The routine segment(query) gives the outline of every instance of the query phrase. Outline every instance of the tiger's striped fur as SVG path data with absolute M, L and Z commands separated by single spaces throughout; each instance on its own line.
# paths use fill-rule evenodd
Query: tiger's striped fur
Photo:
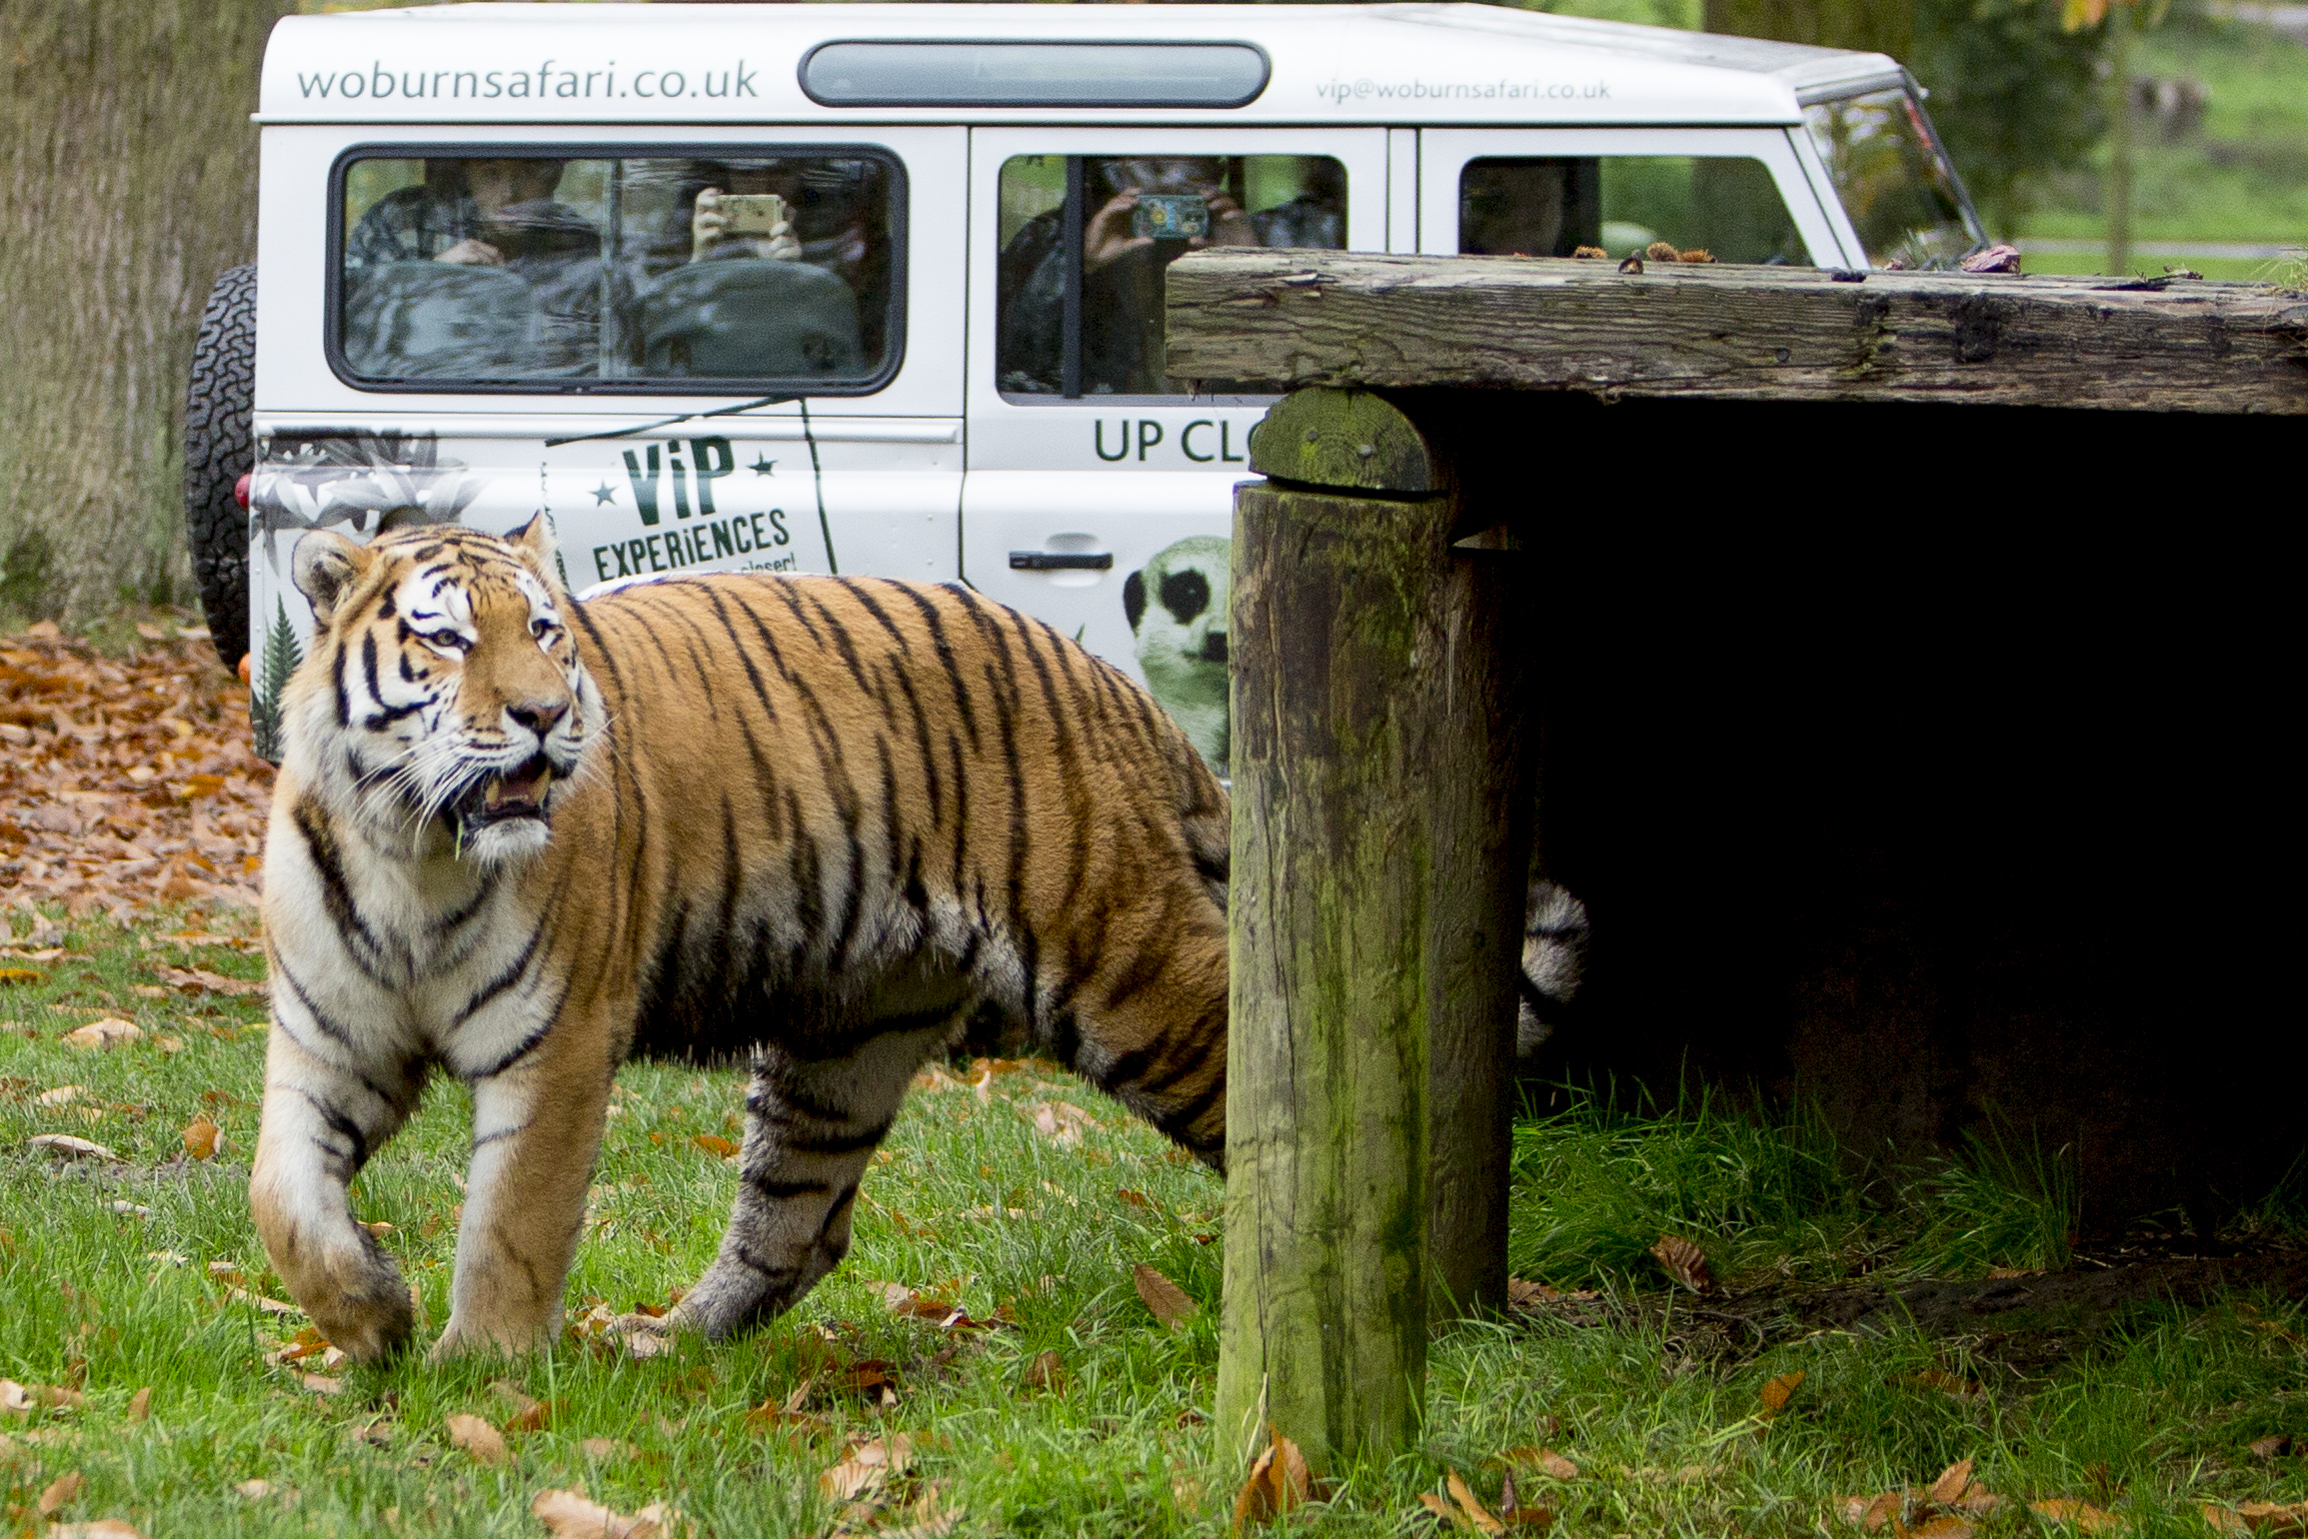
M 1021 1019 L 1038 1042 L 1213 1165 L 1224 1157 L 1226 797 L 1186 738 L 1130 680 L 1043 625 L 952 585 L 727 575 L 657 581 L 575 604 L 559 586 L 541 517 L 510 540 L 447 527 L 399 531 L 364 548 L 328 532 L 305 536 L 294 570 L 317 615 L 313 651 L 291 681 L 264 878 L 274 1022 L 251 1204 L 276 1271 L 328 1338 L 364 1360 L 392 1350 L 413 1328 L 397 1270 L 350 1214 L 347 1183 L 407 1117 L 436 1065 L 470 1086 L 475 1120 L 449 1321 L 435 1351 L 527 1349 L 553 1339 L 616 1066 L 633 1051 L 752 1059 L 738 1197 L 719 1255 L 671 1322 L 718 1336 L 785 1309 L 843 1257 L 859 1178 L 917 1068 L 983 1007 Z

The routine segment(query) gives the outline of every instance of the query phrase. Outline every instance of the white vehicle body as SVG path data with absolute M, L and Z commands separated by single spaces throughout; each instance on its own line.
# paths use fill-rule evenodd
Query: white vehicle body
M 997 363 L 1006 166 L 1109 166 L 1097 157 L 1204 158 L 1217 165 L 1327 165 L 1339 244 L 1366 251 L 1459 252 L 1469 162 L 1586 164 L 1598 157 L 1734 158 L 1762 168 L 1801 247 L 1786 259 L 1853 269 L 1871 262 L 1821 151 L 1818 103 L 1914 99 L 1891 58 L 1455 4 L 1337 6 L 489 5 L 285 18 L 272 34 L 263 75 L 250 599 L 259 670 L 268 629 L 310 625 L 287 576 L 292 539 L 307 526 L 373 533 L 394 504 L 493 530 L 549 513 L 572 590 L 677 570 L 749 568 L 963 582 L 1048 621 L 1143 679 L 1183 718 L 1215 677 L 1223 713 L 1224 545 L 1249 437 L 1267 402 L 1252 396 L 1007 389 Z M 553 154 L 569 165 L 649 166 L 668 156 L 807 156 L 814 150 L 870 155 L 890 188 L 888 366 L 862 387 L 687 387 L 662 379 L 597 378 L 466 388 L 359 379 L 336 347 L 349 164 Z M 1043 101 L 1010 79 L 988 88 L 1002 103 L 845 101 L 809 69 L 822 46 L 897 41 L 967 48 L 985 43 L 1235 45 L 1226 58 L 1265 77 L 1240 105 L 1065 105 L 1106 93 L 1058 77 Z M 1204 567 L 1198 613 L 1165 615 L 1165 572 Z M 1222 757 L 1223 722 L 1197 740 Z M 1079 190 L 1062 219 L 1088 219 Z

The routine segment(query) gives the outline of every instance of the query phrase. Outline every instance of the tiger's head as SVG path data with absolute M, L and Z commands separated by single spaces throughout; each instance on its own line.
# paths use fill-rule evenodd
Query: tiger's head
M 389 533 L 364 546 L 331 531 L 309 532 L 294 549 L 293 578 L 316 617 L 314 645 L 284 700 L 284 762 L 383 846 L 417 854 L 445 847 L 459 857 L 491 865 L 532 855 L 545 847 L 552 813 L 605 725 L 605 705 L 563 620 L 571 605 L 555 574 L 552 542 L 542 514 L 506 538 L 454 527 L 428 526 Z

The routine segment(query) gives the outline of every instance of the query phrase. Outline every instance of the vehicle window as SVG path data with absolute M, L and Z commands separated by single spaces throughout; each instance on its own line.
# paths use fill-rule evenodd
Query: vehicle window
M 359 381 L 431 388 L 562 386 L 612 379 L 643 390 L 677 380 L 763 390 L 787 383 L 826 393 L 874 388 L 898 355 L 902 173 L 888 157 L 855 152 L 741 156 L 360 158 L 343 166 L 336 324 L 342 370 Z
M 1809 265 L 1809 256 L 1766 165 L 1748 157 L 1627 156 L 1617 157 L 1486 158 L 1469 161 L 1460 174 L 1460 248 L 1461 253 L 1569 257 L 1586 247 L 1619 259 L 1663 240 L 1681 251 L 1704 250 L 1721 262 Z
M 1164 272 L 1187 251 L 1218 245 L 1344 249 L 1348 181 L 1342 163 L 1327 157 L 1271 155 L 1222 157 L 1012 157 L 1001 170 L 996 362 L 999 387 L 1005 394 L 1034 396 L 1185 395 L 1190 387 L 1166 374 L 1163 350 Z M 1229 393 L 1224 382 L 1201 382 L 1204 393 Z
M 1905 89 L 1889 89 L 1815 104 L 1805 109 L 1805 122 L 1872 265 L 1921 269 L 1952 267 L 1984 238 L 1920 103 Z

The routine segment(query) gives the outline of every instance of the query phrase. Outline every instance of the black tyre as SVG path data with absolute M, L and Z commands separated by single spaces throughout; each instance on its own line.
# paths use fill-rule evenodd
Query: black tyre
M 254 264 L 228 269 L 217 278 L 204 311 L 191 365 L 184 422 L 184 479 L 188 544 L 196 584 L 215 647 L 229 669 L 249 651 L 248 517 L 237 496 L 238 481 L 254 469 L 252 420 L 257 274 Z

